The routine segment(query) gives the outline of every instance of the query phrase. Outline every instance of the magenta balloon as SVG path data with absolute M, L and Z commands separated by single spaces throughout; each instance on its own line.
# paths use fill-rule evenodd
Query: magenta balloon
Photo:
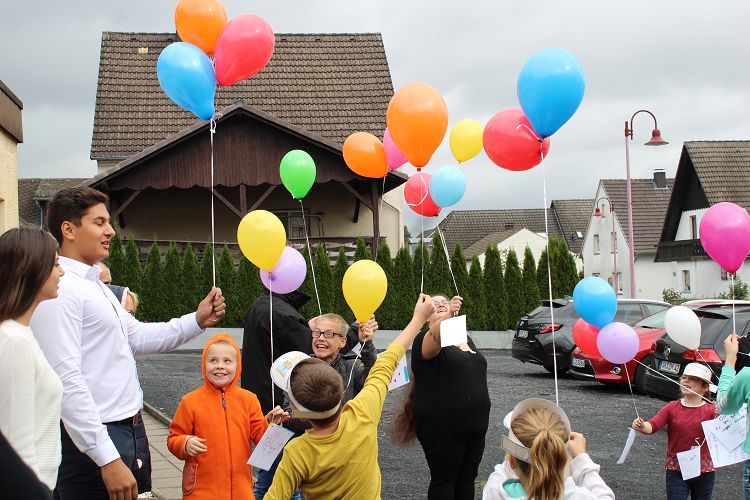
M 633 328 L 626 324 L 617 322 L 614 322 L 607 325 L 600 330 L 597 339 L 597 347 L 602 356 L 607 360 L 615 364 L 621 364 L 630 361 L 637 354 L 639 346 L 639 339 Z
M 269 272 L 262 270 L 259 271 L 261 280 L 266 287 L 276 293 L 284 294 L 297 290 L 303 282 L 306 276 L 306 263 L 302 254 L 293 248 L 286 246 L 279 260 L 274 268 Z
M 384 133 L 383 144 L 386 154 L 387 164 L 390 170 L 395 170 L 407 162 L 407 159 L 394 142 L 388 129 L 386 128 Z
M 733 273 L 740 268 L 750 252 L 750 216 L 745 209 L 735 204 L 727 202 L 721 202 L 710 207 L 701 220 L 699 232 L 701 242 L 704 248 L 711 258 L 721 266 L 725 271 Z

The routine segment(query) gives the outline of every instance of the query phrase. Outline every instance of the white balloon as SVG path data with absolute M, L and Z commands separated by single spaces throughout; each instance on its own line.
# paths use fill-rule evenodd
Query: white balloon
M 701 331 L 701 326 L 700 321 L 696 314 L 690 309 L 684 306 L 675 306 L 668 310 L 665 317 L 664 324 L 667 334 L 676 342 L 689 349 L 697 349 L 700 343 Z

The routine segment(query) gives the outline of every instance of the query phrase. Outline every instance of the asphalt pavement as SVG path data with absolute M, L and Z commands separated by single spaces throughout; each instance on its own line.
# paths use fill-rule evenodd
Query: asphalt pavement
M 568 414 L 574 430 L 583 433 L 587 439 L 589 455 L 602 467 L 601 475 L 619 499 L 665 499 L 664 466 L 666 451 L 666 429 L 650 436 L 638 435 L 629 456 L 623 465 L 616 464 L 626 439 L 629 425 L 636 416 L 632 396 L 626 387 L 609 387 L 596 382 L 580 381 L 566 376 L 558 380 L 560 404 Z M 477 479 L 476 498 L 481 498 L 481 490 L 494 465 L 502 460 L 500 442 L 502 417 L 520 400 L 531 397 L 539 397 L 555 400 L 555 389 L 552 377 L 542 367 L 522 363 L 512 358 L 509 351 L 484 350 L 488 363 L 488 383 L 492 405 L 490 424 L 486 439 L 486 448 Z M 405 388 L 394 390 L 386 400 L 379 432 L 379 460 L 382 476 L 382 498 L 387 499 L 409 499 L 426 498 L 429 471 L 421 449 L 418 444 L 408 448 L 397 447 L 388 440 L 387 433 Z M 202 384 L 200 369 L 200 353 L 184 352 L 144 356 L 138 359 L 139 376 L 145 400 L 171 417 L 174 413 L 182 395 Z M 742 465 L 738 464 L 717 470 L 713 499 L 742 499 Z M 657 399 L 635 395 L 635 403 L 640 416 L 649 419 L 666 403 Z

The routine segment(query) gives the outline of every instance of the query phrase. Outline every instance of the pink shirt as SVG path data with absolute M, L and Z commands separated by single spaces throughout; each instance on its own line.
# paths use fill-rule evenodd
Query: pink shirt
M 654 433 L 664 426 L 668 426 L 668 435 L 666 465 L 666 470 L 681 471 L 677 458 L 677 453 L 689 450 L 694 446 L 701 444 L 701 473 L 711 472 L 715 470 L 709 454 L 708 445 L 704 443 L 705 438 L 701 422 L 716 418 L 715 404 L 711 403 L 705 403 L 697 407 L 686 407 L 681 400 L 671 402 L 662 408 L 649 422 Z

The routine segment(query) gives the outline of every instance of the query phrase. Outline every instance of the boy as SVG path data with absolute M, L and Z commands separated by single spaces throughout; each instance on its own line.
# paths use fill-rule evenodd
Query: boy
M 279 422 L 289 418 L 278 406 L 264 417 L 256 395 L 236 385 L 241 373 L 240 350 L 236 343 L 226 334 L 219 334 L 208 340 L 203 350 L 202 363 L 204 385 L 183 397 L 172 421 L 167 442 L 170 452 L 186 462 L 183 471 L 183 495 L 195 500 L 206 499 L 254 498 L 251 468 L 247 463 L 251 452 L 251 442 L 257 445 L 271 421 Z
M 265 497 L 276 500 L 287 500 L 298 486 L 307 498 L 368 499 L 380 498 L 381 478 L 378 462 L 377 429 L 389 384 L 398 362 L 434 309 L 431 297 L 421 294 L 415 307 L 412 320 L 374 364 L 360 394 L 341 408 L 344 389 L 342 378 L 324 361 L 314 358 L 301 360 L 290 370 L 285 378 L 286 391 L 293 406 L 293 415 L 309 419 L 313 427 L 302 436 L 290 442 L 286 447 L 271 488 Z

